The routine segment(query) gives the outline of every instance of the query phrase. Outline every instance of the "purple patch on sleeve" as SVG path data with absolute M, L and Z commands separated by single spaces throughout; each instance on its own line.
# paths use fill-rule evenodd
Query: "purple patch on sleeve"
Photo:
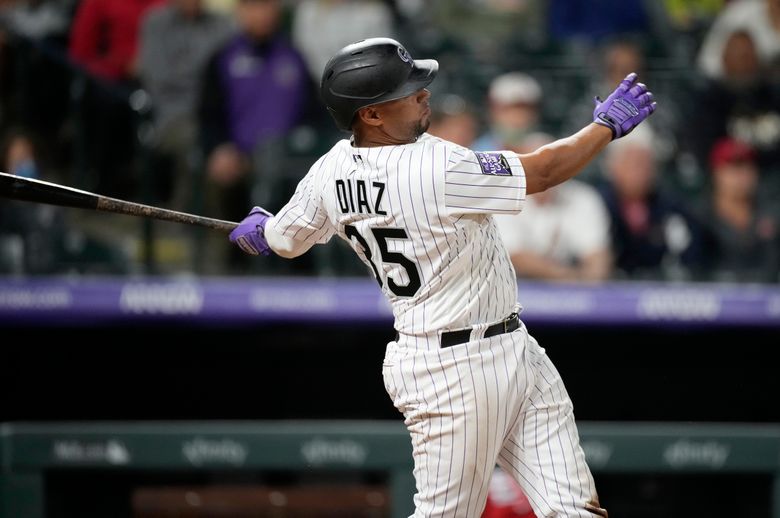
M 496 153 L 474 152 L 477 158 L 481 167 L 483 174 L 493 175 L 512 176 L 511 169 L 505 156 L 501 153 Z

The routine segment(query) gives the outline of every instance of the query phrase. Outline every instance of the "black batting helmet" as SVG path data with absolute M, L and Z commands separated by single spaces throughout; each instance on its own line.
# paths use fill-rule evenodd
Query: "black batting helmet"
M 340 129 L 350 131 L 355 114 L 360 108 L 408 96 L 430 84 L 435 77 L 438 70 L 438 62 L 434 60 L 413 60 L 401 43 L 389 38 L 371 38 L 348 45 L 339 51 L 327 64 L 323 72 L 320 88 L 322 99 Z

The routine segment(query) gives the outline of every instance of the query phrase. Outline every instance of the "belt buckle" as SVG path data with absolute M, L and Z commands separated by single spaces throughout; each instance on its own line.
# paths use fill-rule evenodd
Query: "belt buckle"
M 504 331 L 502 332 L 506 333 L 509 332 L 509 326 L 514 320 L 518 315 L 514 312 L 508 316 L 507 319 L 504 320 L 503 325 Z

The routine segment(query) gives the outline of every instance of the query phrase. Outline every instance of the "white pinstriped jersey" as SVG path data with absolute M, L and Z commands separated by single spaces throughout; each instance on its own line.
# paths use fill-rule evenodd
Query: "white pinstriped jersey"
M 511 152 L 477 153 L 424 133 L 414 144 L 364 148 L 353 147 L 348 139 L 340 141 L 313 165 L 290 200 L 269 223 L 281 235 L 311 244 L 327 242 L 335 233 L 346 240 L 369 267 L 392 305 L 396 330 L 405 335 L 423 335 L 497 321 L 509 315 L 516 307 L 516 283 L 514 271 L 491 214 L 520 212 L 525 198 L 525 175 L 518 156 Z
M 335 233 L 347 241 L 373 272 L 392 306 L 400 337 L 388 343 L 382 369 L 386 389 L 397 409 L 402 413 L 412 441 L 416 487 L 414 518 L 437 516 L 468 518 L 481 515 L 486 500 L 490 476 L 497 462 L 521 484 L 537 516 L 594 516 L 587 506 L 599 500 L 579 442 L 570 401 L 556 368 L 522 324 L 517 330 L 484 337 L 486 325 L 507 317 L 516 307 L 516 276 L 491 214 L 520 212 L 525 198 L 525 174 L 517 154 L 509 152 L 475 152 L 425 134 L 413 144 L 357 149 L 347 139 L 339 142 L 311 168 L 286 206 L 264 228 L 285 253 L 303 253 L 313 244 L 327 242 Z M 446 346 L 437 333 L 473 326 L 466 342 Z

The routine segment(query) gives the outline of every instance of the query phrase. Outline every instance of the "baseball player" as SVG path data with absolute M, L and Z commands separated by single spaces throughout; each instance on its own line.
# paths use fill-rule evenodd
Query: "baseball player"
M 490 477 L 497 462 L 521 485 L 538 517 L 608 516 L 599 504 L 592 477 L 579 442 L 571 402 L 555 367 L 521 322 L 514 271 L 491 215 L 520 213 L 526 194 L 542 191 L 572 177 L 611 141 L 628 133 L 656 109 L 652 94 L 631 73 L 604 102 L 597 98 L 593 122 L 574 135 L 523 155 L 507 151 L 476 152 L 426 134 L 431 113 L 427 88 L 439 70 L 436 60 L 414 60 L 403 46 L 390 38 L 374 38 L 352 44 L 339 51 L 324 68 L 320 95 L 339 127 L 353 135 L 340 141 L 311 167 L 289 202 L 275 216 L 256 206 L 229 237 L 247 253 L 295 257 L 336 234 L 349 243 L 368 268 L 393 307 L 397 336 L 387 346 L 383 369 L 385 388 L 404 419 L 412 439 L 416 485 L 414 517 L 477 517 L 485 506 Z

